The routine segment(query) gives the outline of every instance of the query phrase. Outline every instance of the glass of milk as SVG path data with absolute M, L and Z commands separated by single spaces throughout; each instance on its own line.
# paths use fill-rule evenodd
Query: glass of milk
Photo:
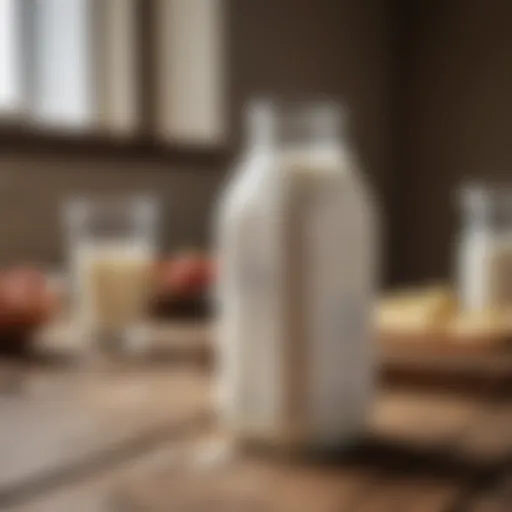
M 479 311 L 491 309 L 512 308 L 512 188 L 504 186 L 496 187 L 480 184 L 467 184 L 462 189 L 460 195 L 463 225 L 459 241 L 458 260 L 458 277 L 459 291 L 462 307 L 467 311 Z
M 156 246 L 156 228 L 158 210 L 155 199 L 144 196 L 120 196 L 97 198 L 79 198 L 69 201 L 65 207 L 65 216 L 67 221 L 72 292 L 72 307 L 74 316 L 82 334 L 92 343 L 97 342 L 104 348 L 140 349 L 147 343 L 145 326 L 152 283 L 152 269 Z

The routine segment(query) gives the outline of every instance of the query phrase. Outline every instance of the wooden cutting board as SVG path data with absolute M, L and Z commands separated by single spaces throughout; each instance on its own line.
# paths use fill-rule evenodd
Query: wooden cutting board
M 480 392 L 493 395 L 503 395 L 512 394 L 512 346 L 505 344 L 476 350 L 472 348 L 465 349 L 459 348 L 455 350 L 442 347 L 436 347 L 435 339 L 431 346 L 402 343 L 383 343 L 379 346 L 382 377 L 387 382 L 397 383 L 415 386 L 453 390 L 457 389 L 463 392 Z

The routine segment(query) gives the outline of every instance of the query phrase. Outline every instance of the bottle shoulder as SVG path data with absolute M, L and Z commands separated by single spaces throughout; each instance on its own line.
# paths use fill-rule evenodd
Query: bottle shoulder
M 265 157 L 253 158 L 242 159 L 235 167 L 230 180 L 221 197 L 219 207 L 222 218 L 236 216 L 245 211 L 272 209 L 276 207 L 282 213 L 286 210 L 286 206 L 310 192 L 321 200 L 323 191 L 340 203 L 354 208 L 353 213 L 372 217 L 377 216 L 375 200 L 372 192 L 354 164 L 351 160 L 341 160 L 324 164 L 305 160 L 288 162 Z

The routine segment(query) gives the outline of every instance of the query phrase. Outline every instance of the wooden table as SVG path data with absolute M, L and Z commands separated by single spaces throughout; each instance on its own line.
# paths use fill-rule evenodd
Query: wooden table
M 281 456 L 251 452 L 236 454 L 216 433 L 210 405 L 210 377 L 206 369 L 189 363 L 114 364 L 95 368 L 4 365 L 0 370 L 0 511 L 18 512 L 205 511 L 376 512 L 512 511 L 512 397 L 507 394 L 478 395 L 381 387 L 364 443 L 350 454 L 335 455 L 323 460 L 298 461 Z

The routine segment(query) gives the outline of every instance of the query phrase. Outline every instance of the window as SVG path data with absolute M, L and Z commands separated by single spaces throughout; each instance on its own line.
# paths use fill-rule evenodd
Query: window
M 94 110 L 92 89 L 94 74 L 92 48 L 92 33 L 89 29 L 87 20 L 91 18 L 91 2 L 87 0 L 36 0 L 34 21 L 35 38 L 33 62 L 35 66 L 32 108 L 37 121 L 53 126 L 61 126 L 78 129 L 93 126 Z
M 204 141 L 214 142 L 222 138 L 225 128 L 222 121 L 223 103 L 223 79 L 225 72 L 222 56 L 226 53 L 223 44 L 224 23 L 223 0 L 158 0 L 156 9 L 158 46 L 157 51 L 157 83 L 159 102 L 161 107 L 158 111 L 157 128 L 162 136 L 169 140 L 190 140 L 196 137 Z
M 222 141 L 225 133 L 223 100 L 224 60 L 224 0 L 0 0 L 0 119 L 15 116 L 22 122 L 49 131 L 133 136 L 151 128 L 149 135 L 155 139 L 177 144 L 215 145 Z M 151 123 L 144 122 L 144 111 L 150 103 Z
M 0 114 L 7 115 L 17 111 L 21 108 L 22 100 L 21 67 L 21 60 L 20 47 L 21 35 L 19 32 L 20 26 L 17 22 L 19 18 L 19 5 L 16 0 L 0 0 Z

